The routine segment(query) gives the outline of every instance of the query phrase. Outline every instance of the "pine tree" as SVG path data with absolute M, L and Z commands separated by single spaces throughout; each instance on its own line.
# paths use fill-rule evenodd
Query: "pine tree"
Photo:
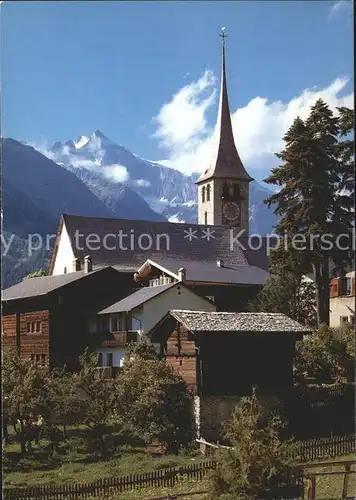
M 346 143 L 345 136 L 350 133 L 350 110 L 342 108 L 337 118 L 320 98 L 311 109 L 309 117 L 304 121 L 298 117 L 284 137 L 285 146 L 284 151 L 275 155 L 284 163 L 275 169 L 265 182 L 279 186 L 282 190 L 266 199 L 267 205 L 276 204 L 275 213 L 282 216 L 275 231 L 282 236 L 287 235 L 288 250 L 298 250 L 303 253 L 302 262 L 309 262 L 314 274 L 318 323 L 329 323 L 329 271 L 331 259 L 341 267 L 345 266 L 350 256 L 351 233 L 353 226 L 353 215 L 351 209 L 351 200 L 349 194 L 345 194 L 346 186 L 350 186 L 352 156 L 350 152 L 350 145 Z M 341 249 L 338 243 L 338 236 L 344 234 L 349 248 Z M 346 246 L 343 240 L 342 247 Z

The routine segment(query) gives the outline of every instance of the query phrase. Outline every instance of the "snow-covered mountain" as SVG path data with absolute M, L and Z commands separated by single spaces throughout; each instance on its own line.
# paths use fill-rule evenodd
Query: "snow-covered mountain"
M 54 161 L 77 175 L 108 208 L 115 211 L 115 207 L 120 205 L 127 191 L 134 192 L 147 203 L 154 212 L 173 222 L 197 222 L 197 188 L 195 182 L 198 174 L 187 176 L 178 171 L 156 162 L 143 159 L 122 146 L 115 143 L 105 136 L 100 130 L 96 130 L 91 136 L 80 136 L 76 141 L 56 142 L 51 149 L 49 154 Z M 250 208 L 251 231 L 266 234 L 272 231 L 276 218 L 272 211 L 262 201 L 271 193 L 254 181 L 250 185 L 251 192 Z M 131 218 L 143 218 L 138 199 L 131 205 L 132 213 Z

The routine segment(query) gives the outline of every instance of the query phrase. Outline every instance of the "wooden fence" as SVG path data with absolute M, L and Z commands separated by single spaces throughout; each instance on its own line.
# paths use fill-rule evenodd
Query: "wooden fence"
M 356 452 L 356 439 L 355 435 L 349 435 L 347 436 L 337 436 L 326 438 L 322 438 L 306 441 L 297 442 L 295 454 L 297 456 L 303 461 L 309 461 L 317 459 L 347 455 Z M 224 446 L 218 443 L 210 443 L 203 439 L 196 439 L 200 446 L 200 449 L 203 455 L 210 455 L 215 450 L 221 448 L 229 448 L 228 446 Z
M 3 500 L 75 500 L 85 498 L 96 495 L 101 496 L 109 493 L 150 487 L 154 488 L 165 487 L 172 487 L 183 479 L 189 479 L 202 480 L 208 471 L 216 468 L 218 464 L 214 461 L 206 461 L 198 463 L 169 469 L 163 469 L 147 473 L 103 479 L 91 483 L 81 484 L 42 485 L 24 488 L 3 488 Z
M 47 485 L 41 485 L 24 488 L 3 488 L 3 500 L 75 500 L 87 498 L 93 496 L 102 496 L 109 493 L 144 488 L 174 487 L 181 479 L 189 479 L 202 480 L 209 470 L 215 469 L 219 466 L 216 461 L 212 460 L 189 465 L 167 469 L 163 469 L 147 473 L 103 479 L 91 483 L 79 484 Z M 319 439 L 299 443 L 297 454 L 305 461 L 354 453 L 356 451 L 355 436 L 344 436 Z M 209 443 L 202 439 L 197 442 L 207 451 L 223 447 L 222 445 Z M 345 477 L 349 475 L 350 471 L 346 471 Z M 315 487 L 311 486 L 311 490 L 315 492 Z
M 328 438 L 321 438 L 308 441 L 302 441 L 298 443 L 297 451 L 296 454 L 304 461 L 309 461 L 321 458 L 336 457 L 350 454 L 356 452 L 356 439 L 355 435 L 349 435 L 347 436 L 336 436 Z

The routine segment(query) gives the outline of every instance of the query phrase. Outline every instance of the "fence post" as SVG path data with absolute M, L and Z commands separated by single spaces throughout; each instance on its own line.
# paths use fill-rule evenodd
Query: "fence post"
M 310 476 L 308 479 L 307 498 L 307 500 L 315 500 L 316 498 L 316 476 Z
M 342 499 L 348 498 L 347 497 L 348 490 L 349 474 L 351 470 L 351 464 L 345 464 L 345 471 L 343 483 L 342 495 Z

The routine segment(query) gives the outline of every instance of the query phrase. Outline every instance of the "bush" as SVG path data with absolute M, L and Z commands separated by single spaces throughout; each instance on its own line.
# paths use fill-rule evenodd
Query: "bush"
M 293 487 L 291 479 L 293 474 L 292 441 L 281 441 L 280 432 L 285 426 L 277 415 L 266 411 L 257 398 L 254 390 L 252 396 L 248 398 L 241 398 L 234 410 L 230 421 L 225 428 L 225 437 L 231 443 L 232 449 L 219 451 L 217 459 L 222 465 L 212 475 L 209 482 L 209 492 L 211 500 L 243 500 L 261 498 L 277 498 L 280 494 L 290 499 Z

